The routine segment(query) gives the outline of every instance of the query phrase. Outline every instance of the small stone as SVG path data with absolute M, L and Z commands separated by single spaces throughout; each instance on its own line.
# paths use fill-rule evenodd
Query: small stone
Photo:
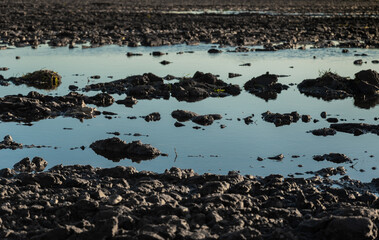
M 4 142 L 7 143 L 9 143 L 13 142 L 13 138 L 9 135 L 6 135 L 4 138 Z
M 112 205 L 116 205 L 122 201 L 124 199 L 119 195 L 113 195 L 109 197 L 108 203 Z
M 155 52 L 152 52 L 152 56 L 160 56 L 167 55 L 165 53 L 157 51 L 153 51 Z
M 213 54 L 223 53 L 222 52 L 222 50 L 217 49 L 213 48 L 211 49 L 210 50 L 209 48 L 208 53 Z
M 13 177 L 16 173 L 15 170 L 7 168 L 3 168 L 5 169 L 1 169 L 0 172 L 0 177 L 7 178 Z
M 176 121 L 174 125 L 176 127 L 183 127 L 186 126 L 182 123 Z
M 200 115 L 202 116 L 197 116 L 192 119 L 193 122 L 198 124 L 201 125 L 206 126 L 211 125 L 214 121 L 214 117 L 211 115 Z
M 70 91 L 74 91 L 78 90 L 78 86 L 74 85 L 69 85 L 69 87 L 68 87 Z
M 137 53 L 127 52 L 126 56 L 127 54 L 127 57 L 137 56 L 141 56 L 144 54 L 140 53 Z
M 44 170 L 48 164 L 47 161 L 40 157 L 34 157 L 32 160 L 32 162 L 35 166 L 35 170 L 36 172 L 40 172 Z
M 327 118 L 326 121 L 330 123 L 337 123 L 339 120 L 336 118 Z
M 146 116 L 144 116 L 144 118 L 146 122 L 154 121 L 158 121 L 162 118 L 161 117 L 160 113 L 156 112 L 154 112 Z
M 268 159 L 281 161 L 284 157 L 284 155 L 282 154 L 280 154 L 275 156 L 269 157 L 268 158 Z
M 337 133 L 335 129 L 329 128 L 324 128 L 320 129 L 312 130 L 311 133 L 316 136 L 332 136 L 336 134 Z
M 27 157 L 17 163 L 13 166 L 14 170 L 20 172 L 31 172 L 35 170 L 36 168 L 35 164 L 31 162 L 29 158 Z
M 238 77 L 243 75 L 236 73 L 228 73 L 228 77 L 231 78 L 233 78 Z
M 309 115 L 302 115 L 302 121 L 306 123 L 309 122 L 310 122 L 311 118 L 311 116 Z
M 361 59 L 357 59 L 359 60 L 355 60 L 353 63 L 356 65 L 362 65 L 363 64 L 363 60 Z
M 211 182 L 206 182 L 200 191 L 203 195 L 205 195 L 215 193 L 222 193 L 228 190 L 230 186 L 230 184 L 226 182 L 220 181 L 209 181 Z
M 160 64 L 165 65 L 167 65 L 171 63 L 171 62 L 164 60 L 160 62 Z
M 181 122 L 187 121 L 197 116 L 198 116 L 198 114 L 190 111 L 182 110 L 176 110 L 171 113 L 171 115 L 172 117 Z

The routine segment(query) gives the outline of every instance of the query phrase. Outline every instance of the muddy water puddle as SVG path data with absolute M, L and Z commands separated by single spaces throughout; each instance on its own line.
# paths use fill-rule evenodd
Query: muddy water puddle
M 56 90 L 41 90 L 22 85 L 16 86 L 12 84 L 0 87 L 0 97 L 12 94 L 25 94 L 34 91 L 53 96 L 69 94 L 69 85 L 79 86 L 78 92 L 87 95 L 94 95 L 100 92 L 81 92 L 82 88 L 89 84 L 107 82 L 127 77 L 151 72 L 161 77 L 171 75 L 178 78 L 191 77 L 198 71 L 219 75 L 219 79 L 228 83 L 237 84 L 243 89 L 244 83 L 267 72 L 287 76 L 279 78 L 279 82 L 290 86 L 288 90 L 284 90 L 274 99 L 267 101 L 243 90 L 238 96 L 230 96 L 222 98 L 209 98 L 191 103 L 178 100 L 172 97 L 168 100 L 161 99 L 139 100 L 137 104 L 130 108 L 115 103 L 108 107 L 96 107 L 101 111 L 110 111 L 118 114 L 109 119 L 102 115 L 81 122 L 77 119 L 61 117 L 32 122 L 32 126 L 11 122 L 0 122 L 0 136 L 11 135 L 15 141 L 26 145 L 30 144 L 52 146 L 51 148 L 36 148 L 13 150 L 0 150 L 0 168 L 11 167 L 22 158 L 40 156 L 48 161 L 50 167 L 59 164 L 88 164 L 98 167 L 110 167 L 118 165 L 131 165 L 140 170 L 148 170 L 161 172 L 170 167 L 191 168 L 198 172 L 226 173 L 231 170 L 239 170 L 242 174 L 265 175 L 276 173 L 284 175 L 307 176 L 306 172 L 328 167 L 344 166 L 350 177 L 368 182 L 378 174 L 379 162 L 378 136 L 374 134 L 365 134 L 360 136 L 339 132 L 333 136 L 315 136 L 307 131 L 331 126 L 328 122 L 320 117 L 321 112 L 326 111 L 330 117 L 344 119 L 348 122 L 362 122 L 372 124 L 379 124 L 374 118 L 379 117 L 378 107 L 373 104 L 365 108 L 356 105 L 353 98 L 328 102 L 301 94 L 295 85 L 306 79 L 315 79 L 329 70 L 343 76 L 354 78 L 354 74 L 362 70 L 369 69 L 379 71 L 379 65 L 371 62 L 379 58 L 379 50 L 349 49 L 349 53 L 344 54 L 340 48 L 296 50 L 285 50 L 274 52 L 226 52 L 235 48 L 220 48 L 224 52 L 212 55 L 207 52 L 213 45 L 188 46 L 187 45 L 161 47 L 147 48 L 143 47 L 133 48 L 114 46 L 85 49 L 51 48 L 43 45 L 37 49 L 25 48 L 9 49 L 0 51 L 0 67 L 6 67 L 10 70 L 0 72 L 5 78 L 21 76 L 37 70 L 48 69 L 58 72 L 62 77 L 62 83 Z M 127 142 L 138 140 L 152 145 L 169 156 L 161 156 L 149 161 L 133 162 L 127 159 L 115 163 L 93 152 L 88 145 L 97 140 L 113 137 L 115 132 L 119 133 L 118 137 Z M 200 126 L 190 121 L 184 123 L 185 127 L 174 127 L 176 120 L 171 117 L 171 112 L 177 109 L 189 110 L 201 114 L 221 114 L 223 118 L 208 126 Z M 272 123 L 262 121 L 261 114 L 269 110 L 274 113 L 289 113 L 293 111 L 311 116 L 312 120 L 307 123 L 300 121 L 284 126 L 277 127 Z M 343 153 L 353 159 L 353 163 L 338 164 L 326 161 L 319 162 L 312 159 L 313 155 L 320 155 L 332 152 Z M 161 121 L 146 122 L 142 117 L 153 112 L 160 112 Z M 267 158 L 283 153 L 284 158 L 280 161 Z M 251 124 L 247 125 L 243 119 L 254 114 Z M 157 57 L 150 55 L 154 51 L 159 51 L 167 54 Z M 141 53 L 142 56 L 127 57 L 126 52 Z M 125 95 L 111 94 L 116 100 L 124 99 Z M 229 73 L 239 73 L 241 77 L 229 78 Z M 364 62 L 361 66 L 352 63 L 359 58 Z M 175 79 L 164 81 L 171 84 L 180 80 Z M 167 66 L 160 63 L 164 60 L 170 62 Z M 368 56 L 354 56 L 361 53 Z M 97 75 L 101 78 L 90 78 Z M 314 123 L 314 118 L 320 121 Z M 258 161 L 258 156 L 264 160 Z

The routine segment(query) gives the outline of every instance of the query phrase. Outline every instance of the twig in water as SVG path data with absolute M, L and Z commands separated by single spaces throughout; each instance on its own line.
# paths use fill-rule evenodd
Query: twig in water
M 356 161 L 356 163 L 350 166 L 350 168 L 355 169 L 356 171 L 355 166 L 357 163 Z
M 177 148 L 174 148 L 175 156 L 174 162 L 176 162 L 176 160 L 178 156 L 176 149 Z

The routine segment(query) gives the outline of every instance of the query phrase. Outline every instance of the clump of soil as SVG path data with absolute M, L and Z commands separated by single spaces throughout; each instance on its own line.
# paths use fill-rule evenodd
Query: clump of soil
M 209 97 L 220 97 L 235 96 L 240 94 L 241 90 L 239 86 L 234 84 L 229 84 L 219 79 L 214 75 L 210 73 L 196 72 L 193 77 L 187 78 L 181 78 L 179 82 L 172 84 L 165 84 L 164 79 L 151 73 L 146 73 L 142 75 L 136 75 L 128 77 L 124 79 L 116 80 L 111 82 L 99 83 L 88 85 L 84 88 L 84 91 L 100 91 L 108 93 L 126 94 L 130 97 L 133 97 L 137 99 L 157 99 L 161 98 L 168 99 L 172 96 L 181 101 L 193 102 L 202 100 Z
M 105 93 L 101 93 L 90 97 L 73 92 L 70 93 L 64 96 L 56 96 L 54 97 L 42 94 L 33 91 L 24 96 L 20 94 L 18 95 L 9 95 L 0 98 L 0 120 L 6 122 L 27 122 L 38 121 L 43 119 L 52 118 L 63 116 L 77 118 L 81 120 L 92 118 L 100 114 L 95 108 L 89 107 L 85 104 L 94 104 L 98 106 L 110 106 L 114 101 L 113 97 Z
M 61 79 L 62 77 L 57 73 L 51 70 L 39 70 L 34 72 L 26 74 L 17 80 L 13 80 L 14 83 L 19 84 L 25 84 L 29 86 L 32 86 L 39 89 L 51 89 L 49 90 L 56 89 L 61 83 Z
M 269 72 L 267 72 L 267 73 L 257 77 L 253 78 L 247 82 L 246 82 L 244 86 L 245 90 L 267 101 L 276 99 L 278 94 L 283 90 L 287 90 L 289 87 L 286 85 L 279 83 L 278 82 L 278 76 L 273 74 L 269 74 Z
M 148 144 L 144 144 L 139 141 L 134 141 L 130 143 L 126 143 L 126 142 L 116 137 L 112 137 L 114 138 L 110 138 L 96 141 L 91 144 L 90 147 L 94 152 L 100 155 L 105 157 L 110 160 L 117 162 L 124 158 L 128 158 L 135 162 L 139 162 L 142 160 L 147 160 L 154 159 L 162 153 L 157 149 Z
M 172 112 L 171 115 L 175 119 L 180 122 L 184 122 L 190 120 L 195 123 L 201 125 L 205 126 L 212 125 L 215 120 L 219 120 L 223 118 L 220 114 L 212 114 L 200 115 L 196 113 L 190 111 L 184 110 L 179 110 L 179 109 Z M 183 126 L 182 124 L 176 123 L 176 126 Z
M 341 77 L 335 73 L 329 72 L 324 73 L 323 75 L 316 79 L 308 79 L 301 82 L 298 87 L 301 93 L 326 100 L 343 99 L 350 97 L 354 97 L 355 105 L 366 108 L 376 104 L 379 98 L 379 74 L 374 70 L 363 70 L 355 74 L 355 79 L 351 79 L 346 77 Z

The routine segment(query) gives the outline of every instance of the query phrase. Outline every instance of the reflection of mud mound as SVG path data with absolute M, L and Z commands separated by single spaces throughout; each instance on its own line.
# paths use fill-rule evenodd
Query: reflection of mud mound
M 207 126 L 212 125 L 215 120 L 219 120 L 223 118 L 222 117 L 220 114 L 213 114 L 199 115 L 196 113 L 190 111 L 182 110 L 176 110 L 171 113 L 171 114 L 173 118 L 180 122 L 184 122 L 190 120 L 195 123 L 200 125 Z
M 274 92 L 263 92 L 259 93 L 252 93 L 256 96 L 260 98 L 266 100 L 264 101 L 273 100 L 277 99 L 277 97 L 278 93 Z
M 314 135 L 317 136 L 332 136 L 336 134 L 336 130 L 331 128 L 320 128 L 322 129 L 317 129 L 309 131 L 310 132 Z
M 13 78 L 7 79 L 17 85 L 25 84 L 29 86 L 34 87 L 38 89 L 53 90 L 57 88 L 61 83 L 61 79 L 62 77 L 57 73 L 53 71 L 49 70 L 41 70 L 30 73 L 29 73 L 19 78 Z
M 360 108 L 367 109 L 373 108 L 377 105 L 379 104 L 379 96 L 369 97 L 371 98 L 367 98 L 364 96 L 360 96 L 362 97 L 355 97 L 354 100 L 354 105 Z
M 118 104 L 122 104 L 126 106 L 127 107 L 133 107 L 133 105 L 137 104 L 138 101 L 136 101 L 138 100 L 132 97 L 128 97 L 128 95 L 125 99 L 121 100 L 117 100 L 116 103 Z
M 128 158 L 135 162 L 139 162 L 142 160 L 149 160 L 154 158 L 161 154 L 159 150 L 155 148 L 148 144 L 144 144 L 139 141 L 134 141 L 130 143 L 126 143 L 126 142 L 116 137 L 100 140 L 94 142 L 90 146 L 95 153 L 115 162 L 117 162 L 123 159 Z
M 355 102 L 354 103 L 357 107 L 366 108 L 374 107 L 379 100 L 379 74 L 373 70 L 364 70 L 355 74 L 355 79 L 346 78 L 330 72 L 325 73 L 324 75 L 316 79 L 310 79 L 302 81 L 298 86 L 300 92 L 310 96 L 316 97 L 325 100 L 344 99 L 348 97 L 354 97 Z
M 356 136 L 368 133 L 371 133 L 379 135 L 379 125 L 375 125 L 363 123 L 338 123 L 336 124 L 332 124 L 331 123 L 330 128 L 337 130 L 336 131 L 348 133 L 353 134 Z
M 270 100 L 274 100 L 276 99 L 278 94 L 283 90 L 287 90 L 289 87 L 280 83 L 278 83 L 278 76 L 276 75 L 271 74 L 267 73 L 260 76 L 252 79 L 245 83 L 244 87 L 246 91 L 248 91 L 258 97 L 263 99 L 267 101 Z

